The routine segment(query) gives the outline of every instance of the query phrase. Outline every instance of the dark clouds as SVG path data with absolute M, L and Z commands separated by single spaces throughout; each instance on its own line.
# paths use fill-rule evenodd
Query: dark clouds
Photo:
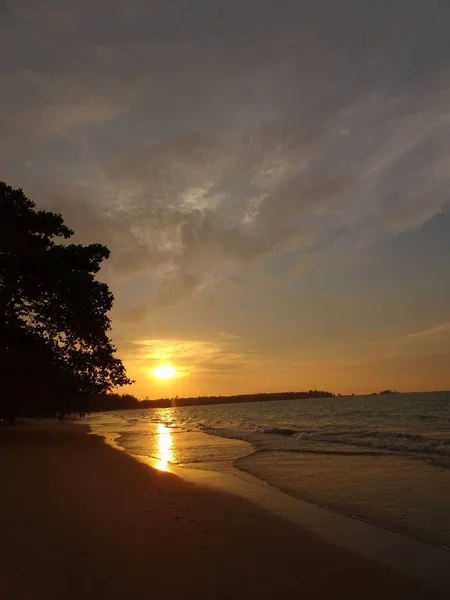
M 382 3 L 369 0 L 288 1 L 274 0 L 122 2 L 101 0 L 76 2 L 15 0 L 3 4 L 0 44 L 2 58 L 0 131 L 7 142 L 0 151 L 6 180 L 36 194 L 40 202 L 61 210 L 83 239 L 102 240 L 113 249 L 112 264 L 121 277 L 147 272 L 155 290 L 146 307 L 139 307 L 135 315 L 186 297 L 207 285 L 221 268 L 234 269 L 253 261 L 285 253 L 320 252 L 338 235 L 349 251 L 423 224 L 447 205 L 450 99 L 448 86 L 450 9 L 445 2 L 409 0 Z

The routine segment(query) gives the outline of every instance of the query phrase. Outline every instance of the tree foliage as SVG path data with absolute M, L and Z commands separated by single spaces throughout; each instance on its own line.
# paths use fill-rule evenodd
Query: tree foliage
M 22 190 L 0 183 L 0 357 L 1 399 L 3 410 L 8 406 L 12 412 L 29 393 L 35 397 L 37 388 L 50 399 L 104 393 L 113 388 L 131 383 L 108 335 L 111 326 L 108 314 L 113 304 L 113 296 L 106 284 L 96 279 L 101 263 L 109 257 L 109 250 L 101 244 L 82 245 L 62 243 L 73 235 L 73 231 L 66 226 L 61 215 L 36 209 L 35 203 L 26 197 Z

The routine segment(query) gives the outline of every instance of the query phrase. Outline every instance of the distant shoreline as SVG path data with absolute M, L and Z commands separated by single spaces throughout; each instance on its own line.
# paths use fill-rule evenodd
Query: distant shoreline
M 141 408 L 152 408 L 169 407 L 174 405 L 174 403 L 178 406 L 188 406 L 237 403 L 274 401 L 306 399 L 332 398 L 336 396 L 332 392 L 313 390 L 310 391 L 270 393 L 242 394 L 227 396 L 208 396 L 172 398 L 162 398 L 154 400 L 143 400 L 139 401 Z
M 89 401 L 90 411 L 102 411 L 151 408 L 164 408 L 194 406 L 204 406 L 208 405 L 241 403 L 312 399 L 337 399 L 357 397 L 385 397 L 391 395 L 396 396 L 405 393 L 446 393 L 447 390 L 432 391 L 402 392 L 391 390 L 385 390 L 380 392 L 363 394 L 335 394 L 331 392 L 316 390 L 300 391 L 246 394 L 190 397 L 177 397 L 140 400 L 131 394 L 118 394 L 114 393 L 90 397 Z

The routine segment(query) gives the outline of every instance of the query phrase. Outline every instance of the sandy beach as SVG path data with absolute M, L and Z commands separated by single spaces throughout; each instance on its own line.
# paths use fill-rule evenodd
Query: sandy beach
M 243 499 L 188 482 L 175 475 L 153 469 L 106 445 L 101 438 L 87 434 L 89 428 L 71 423 L 42 422 L 0 428 L 1 498 L 0 525 L 2 534 L 0 573 L 2 597 L 8 600 L 94 599 L 181 598 L 211 599 L 286 598 L 440 598 L 439 594 L 383 565 L 327 543 L 304 528 L 276 516 Z

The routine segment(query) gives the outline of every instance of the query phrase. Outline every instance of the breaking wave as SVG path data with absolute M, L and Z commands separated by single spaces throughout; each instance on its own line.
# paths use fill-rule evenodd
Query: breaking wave
M 403 432 L 391 432 L 371 430 L 328 432 L 313 430 L 307 430 L 285 427 L 258 427 L 251 431 L 208 427 L 202 427 L 203 432 L 222 437 L 241 439 L 250 443 L 259 450 L 310 452 L 325 453 L 354 454 L 363 453 L 356 448 L 369 449 L 369 453 L 388 453 L 415 454 L 421 457 L 425 456 L 449 458 L 448 466 L 450 466 L 450 439 Z M 438 464 L 442 466 L 447 466 L 446 462 L 430 460 L 430 464 Z M 356 447 L 353 452 L 350 447 Z

